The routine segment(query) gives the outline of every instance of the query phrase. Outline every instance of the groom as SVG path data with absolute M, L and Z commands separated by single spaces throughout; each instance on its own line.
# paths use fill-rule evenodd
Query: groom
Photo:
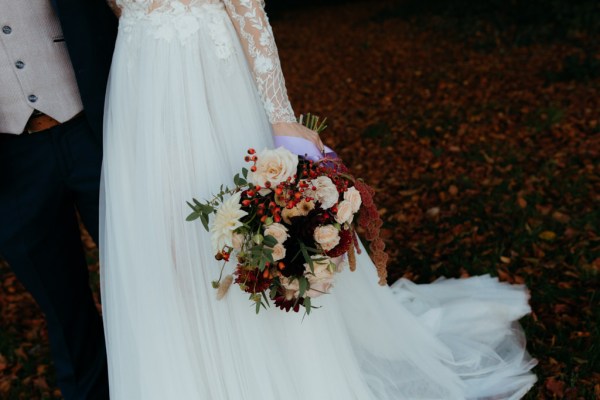
M 102 324 L 94 303 L 88 281 L 87 267 L 80 239 L 77 211 L 96 243 L 98 238 L 98 210 L 101 157 L 102 117 L 106 84 L 116 33 L 116 19 L 104 0 L 0 0 L 0 256 L 6 259 L 17 276 L 38 302 L 46 317 L 58 383 L 66 400 L 108 399 L 107 365 Z

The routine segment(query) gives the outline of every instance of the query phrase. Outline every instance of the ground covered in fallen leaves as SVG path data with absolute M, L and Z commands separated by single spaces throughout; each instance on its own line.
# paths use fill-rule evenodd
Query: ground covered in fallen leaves
M 540 361 L 535 370 L 540 380 L 527 399 L 600 399 L 600 212 L 598 206 L 600 198 L 599 158 L 600 142 L 600 9 L 596 1 L 521 0 L 476 2 L 471 0 L 373 1 L 273 10 L 272 18 L 291 98 L 297 112 L 311 112 L 331 118 L 330 127 L 322 136 L 356 172 L 377 188 L 377 200 L 385 223 L 383 231 L 391 257 L 390 282 L 403 276 L 418 282 L 428 282 L 440 276 L 458 277 L 489 273 L 505 281 L 529 285 L 533 313 L 522 321 L 528 337 L 528 349 Z M 60 399 L 54 383 L 43 316 L 6 266 L 0 264 L 0 399 Z M 93 286 L 97 287 L 97 250 L 86 238 Z

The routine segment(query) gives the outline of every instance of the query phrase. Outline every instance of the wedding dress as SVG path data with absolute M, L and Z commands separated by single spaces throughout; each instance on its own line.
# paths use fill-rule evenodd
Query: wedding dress
M 184 221 L 189 212 L 186 200 L 208 198 L 222 183 L 228 184 L 243 165 L 246 149 L 272 147 L 271 123 L 296 121 L 287 96 L 271 28 L 259 0 L 116 0 L 122 12 L 107 96 L 101 207 L 101 282 L 112 400 L 283 400 L 518 399 L 536 382 L 529 370 L 536 364 L 525 351 L 525 339 L 516 321 L 529 312 L 527 288 L 505 284 L 487 275 L 461 280 L 440 280 L 430 285 L 416 285 L 402 279 L 390 287 L 379 286 L 375 268 L 365 251 L 358 258 L 356 271 L 340 273 L 331 294 L 315 299 L 314 304 L 323 306 L 306 317 L 272 308 L 256 315 L 245 294 L 234 286 L 223 300 L 217 301 L 211 283 L 219 274 L 208 235 L 199 224 Z

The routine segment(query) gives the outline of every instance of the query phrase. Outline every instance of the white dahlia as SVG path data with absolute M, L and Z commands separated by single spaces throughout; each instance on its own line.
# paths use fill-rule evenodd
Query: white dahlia
M 241 196 L 241 192 L 237 192 L 228 199 L 223 202 L 217 210 L 215 219 L 210 229 L 213 249 L 216 253 L 222 250 L 225 246 L 233 247 L 233 237 L 234 231 L 242 225 L 240 219 L 248 214 L 246 211 L 241 210 L 240 200 Z

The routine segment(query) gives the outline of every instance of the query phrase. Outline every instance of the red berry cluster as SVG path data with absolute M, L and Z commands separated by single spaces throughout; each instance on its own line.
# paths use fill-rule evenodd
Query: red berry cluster
M 281 222 L 281 208 L 274 201 L 270 201 L 267 197 L 260 196 L 259 193 L 263 188 L 259 185 L 253 185 L 242 193 L 242 206 L 248 208 L 254 207 L 256 215 L 259 217 L 261 222 L 264 223 L 270 217 L 276 222 Z M 257 171 L 256 163 L 258 159 L 253 148 L 249 148 L 247 157 L 246 155 L 244 161 L 254 163 L 249 169 L 253 172 Z M 265 182 L 265 189 L 270 189 L 272 185 L 269 181 Z

